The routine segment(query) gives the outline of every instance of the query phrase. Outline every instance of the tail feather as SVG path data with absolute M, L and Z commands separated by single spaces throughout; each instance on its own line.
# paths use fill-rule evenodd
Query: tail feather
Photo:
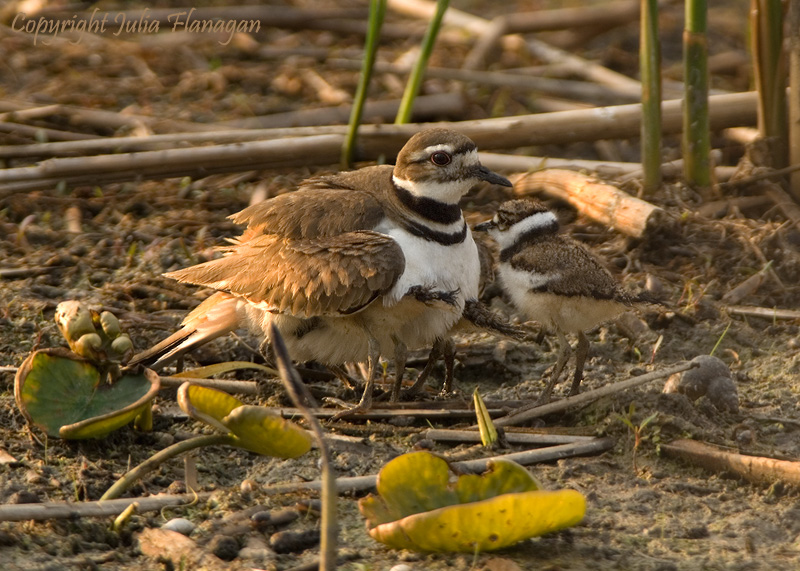
M 156 345 L 136 355 L 129 361 L 128 366 L 142 365 L 157 371 L 189 351 L 203 344 L 232 331 L 238 327 L 239 318 L 237 310 L 240 300 L 233 296 L 224 292 L 218 292 L 207 299 L 191 312 L 184 320 L 180 329 Z

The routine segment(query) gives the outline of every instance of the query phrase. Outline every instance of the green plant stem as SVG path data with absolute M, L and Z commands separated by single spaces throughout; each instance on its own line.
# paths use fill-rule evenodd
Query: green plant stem
M 685 103 L 683 119 L 683 144 L 684 174 L 688 184 L 695 187 L 708 188 L 712 183 L 710 156 L 710 131 L 708 93 L 709 89 L 708 52 L 706 32 L 707 26 L 707 0 L 686 0 L 686 22 L 683 35 L 684 57 L 684 81 Z
M 420 56 L 416 62 L 407 83 L 394 124 L 404 124 L 410 122 L 414 102 L 418 94 L 427 68 L 427 64 L 431 54 L 445 13 L 450 0 L 437 0 L 436 11 L 426 31 L 422 43 Z
M 358 84 L 349 121 L 347 133 L 341 156 L 341 169 L 346 169 L 351 166 L 353 158 L 358 128 L 361 122 L 363 110 L 379 44 L 381 27 L 385 16 L 387 0 L 371 0 L 368 30 L 365 42 L 365 52 Z
M 768 141 L 772 165 L 762 165 L 777 168 L 786 167 L 787 141 L 787 108 L 785 87 L 787 74 L 783 49 L 783 10 L 781 0 L 751 0 L 750 20 L 753 64 L 756 88 L 759 94 L 758 121 L 760 135 Z
M 184 453 L 201 447 L 215 445 L 236 445 L 234 437 L 228 434 L 213 434 L 198 437 L 179 442 L 168 447 L 155 454 L 125 474 L 104 493 L 100 500 L 108 500 L 117 498 L 128 489 L 139 479 L 165 462 Z
M 789 164 L 794 165 L 800 165 L 800 0 L 790 0 L 789 5 L 789 31 L 790 45 L 789 68 L 789 132 Z M 796 202 L 800 203 L 800 172 L 795 171 L 791 176 L 790 192 Z
M 641 0 L 640 72 L 642 84 L 642 104 L 641 149 L 645 193 L 651 193 L 661 186 L 661 140 L 662 136 L 661 121 L 661 60 L 658 24 L 658 0 Z
M 270 337 L 281 378 L 288 393 L 294 404 L 300 411 L 308 423 L 317 441 L 319 450 L 322 475 L 321 490 L 322 511 L 321 516 L 321 534 L 319 571 L 331 571 L 336 568 L 338 531 L 337 506 L 337 487 L 335 475 L 321 425 L 305 403 L 313 403 L 313 398 L 293 366 L 286 346 L 276 326 L 272 324 L 270 330 Z

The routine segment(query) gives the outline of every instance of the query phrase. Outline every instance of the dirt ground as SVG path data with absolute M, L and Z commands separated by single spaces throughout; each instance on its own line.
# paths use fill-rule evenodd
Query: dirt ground
M 548 488 L 576 488 L 588 498 L 585 521 L 570 530 L 528 541 L 494 554 L 458 555 L 390 551 L 368 537 L 354 494 L 343 496 L 338 507 L 344 570 L 387 570 L 401 563 L 414 570 L 477 569 L 771 570 L 800 568 L 800 498 L 795 489 L 780 483 L 756 485 L 663 456 L 658 446 L 678 438 L 692 438 L 749 453 L 792 460 L 800 456 L 798 322 L 734 315 L 722 300 L 724 294 L 772 262 L 763 284 L 740 303 L 768 308 L 796 309 L 800 298 L 800 233 L 769 200 L 725 209 L 705 208 L 701 195 L 673 180 L 649 200 L 666 210 L 674 222 L 669 231 L 641 240 L 630 240 L 596 224 L 559 202 L 550 202 L 570 233 L 596 251 L 627 287 L 657 293 L 669 306 L 595 329 L 583 387 L 587 390 L 713 352 L 729 366 L 738 390 L 739 412 L 720 411 L 704 398 L 694 403 L 681 394 L 662 394 L 663 379 L 536 422 L 541 430 L 614 437 L 617 445 L 605 454 L 532 466 L 529 470 Z M 13 399 L 14 368 L 34 349 L 64 344 L 52 319 L 58 301 L 74 299 L 115 312 L 140 351 L 162 338 L 209 292 L 171 282 L 160 274 L 211 258 L 215 248 L 239 231 L 226 217 L 248 205 L 255 191 L 272 197 L 312 174 L 334 168 L 323 166 L 183 180 L 136 181 L 0 195 L 0 269 L 45 268 L 28 274 L 0 277 L 0 447 L 13 458 L 0 463 L 0 503 L 96 500 L 125 471 L 171 443 L 207 429 L 186 417 L 175 404 L 174 391 L 162 391 L 156 402 L 153 433 L 141 433 L 128 426 L 98 441 L 63 442 L 29 430 Z M 3 97 L 43 105 L 57 103 L 204 123 L 331 105 L 317 78 L 348 95 L 354 92 L 358 74 L 300 54 L 272 60 L 258 56 L 253 43 L 278 48 L 325 48 L 336 54 L 361 49 L 362 36 L 335 31 L 262 28 L 262 32 L 226 45 L 197 33 L 163 48 L 152 33 L 36 44 L 26 34 L 0 30 L 0 87 Z M 142 553 L 140 533 L 181 516 L 196 526 L 190 538 L 203 550 L 216 552 L 231 537 L 240 554 L 227 568 L 289 569 L 315 560 L 317 547 L 279 554 L 268 547 L 272 530 L 234 524 L 247 508 L 280 509 L 314 497 L 311 493 L 266 494 L 267 485 L 318 479 L 317 451 L 295 460 L 270 460 L 239 449 L 214 447 L 197 455 L 201 489 L 214 495 L 194 505 L 137 514 L 116 531 L 110 517 L 32 522 L 0 522 L 0 560 L 4 569 L 175 569 Z M 482 333 L 459 338 L 455 401 L 467 406 L 477 385 L 488 402 L 536 400 L 555 360 L 554 343 L 537 339 L 538 325 L 529 322 L 530 336 L 523 342 L 498 340 Z M 405 419 L 328 424 L 325 430 L 364 438 L 356 449 L 336 449 L 333 463 L 339 477 L 375 474 L 390 458 L 413 449 L 430 426 L 461 427 L 472 423 Z M 742 0 L 711 13 L 711 54 L 739 54 L 741 63 L 714 72 L 716 89 L 747 90 L 749 73 L 744 47 L 747 3 Z M 577 43 L 560 31 L 538 36 L 636 78 L 638 24 L 632 23 Z M 459 119 L 528 113 L 536 106 L 531 93 L 467 84 L 464 91 L 470 104 Z M 637 139 L 519 150 L 529 154 L 592 159 L 637 160 Z M 264 360 L 251 350 L 259 341 L 245 335 L 217 341 L 194 353 L 187 366 L 231 360 Z M 143 479 L 127 495 L 142 496 L 182 490 L 183 464 L 175 459 Z M 662 21 L 665 67 L 673 74 L 679 63 L 683 7 L 666 8 Z M 487 218 L 507 194 L 484 187 L 466 197 L 463 205 L 472 222 Z M 448 40 L 437 48 L 430 65 L 459 68 L 470 46 Z M 379 73 L 369 95 L 376 100 L 401 97 L 404 79 Z M 387 39 L 379 57 L 393 62 L 418 43 L 415 37 Z M 634 435 L 621 419 L 634 404 L 633 424 L 657 412 L 634 455 Z M 317 397 L 357 398 L 336 382 L 308 381 Z M 247 402 L 286 407 L 288 401 L 277 383 L 266 382 L 264 394 Z M 492 453 L 434 442 L 433 451 L 466 459 Z M 492 70 L 537 65 L 517 52 L 505 52 Z M 46 126 L 96 135 L 129 134 L 52 121 Z M 501 5 L 471 1 L 455 6 L 491 18 Z M 741 159 L 742 146 L 718 137 L 726 165 Z M 318 517 L 306 514 L 284 528 L 301 532 L 318 528 Z M 494 309 L 519 320 L 494 287 L 486 297 Z M 436 78 L 425 83 L 425 94 L 446 91 L 454 85 Z M 68 233 L 67 212 L 78 208 L 82 233 Z M 548 7 L 546 2 L 517 2 L 520 11 Z M 12 133 L 1 138 L 4 145 L 32 142 Z M 737 188 L 734 195 L 758 195 L 760 186 Z M 387 23 L 403 25 L 409 20 L 390 11 Z M 665 153 L 676 153 L 680 142 L 667 137 Z M 620 186 L 637 194 L 635 180 Z M 556 398 L 565 396 L 568 383 L 560 384 Z M 100 2 L 101 9 L 118 10 L 118 5 Z M 125 9 L 140 9 L 144 4 L 127 2 Z M 176 7 L 178 2 L 159 2 L 156 7 Z M 426 353 L 420 351 L 414 364 L 418 369 Z

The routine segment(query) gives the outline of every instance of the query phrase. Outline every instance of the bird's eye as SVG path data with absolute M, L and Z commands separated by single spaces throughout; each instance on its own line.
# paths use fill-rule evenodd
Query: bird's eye
M 430 158 L 431 162 L 438 166 L 444 166 L 450 163 L 452 159 L 450 154 L 444 151 L 437 151 L 432 154 Z

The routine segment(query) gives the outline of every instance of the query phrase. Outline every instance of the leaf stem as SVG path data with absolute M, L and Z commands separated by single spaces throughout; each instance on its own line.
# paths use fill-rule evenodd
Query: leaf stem
M 117 498 L 128 489 L 139 479 L 165 462 L 184 453 L 200 447 L 215 445 L 227 445 L 236 446 L 234 437 L 228 434 L 212 434 L 189 439 L 172 445 L 155 454 L 125 474 L 104 493 L 100 500 L 108 500 Z

